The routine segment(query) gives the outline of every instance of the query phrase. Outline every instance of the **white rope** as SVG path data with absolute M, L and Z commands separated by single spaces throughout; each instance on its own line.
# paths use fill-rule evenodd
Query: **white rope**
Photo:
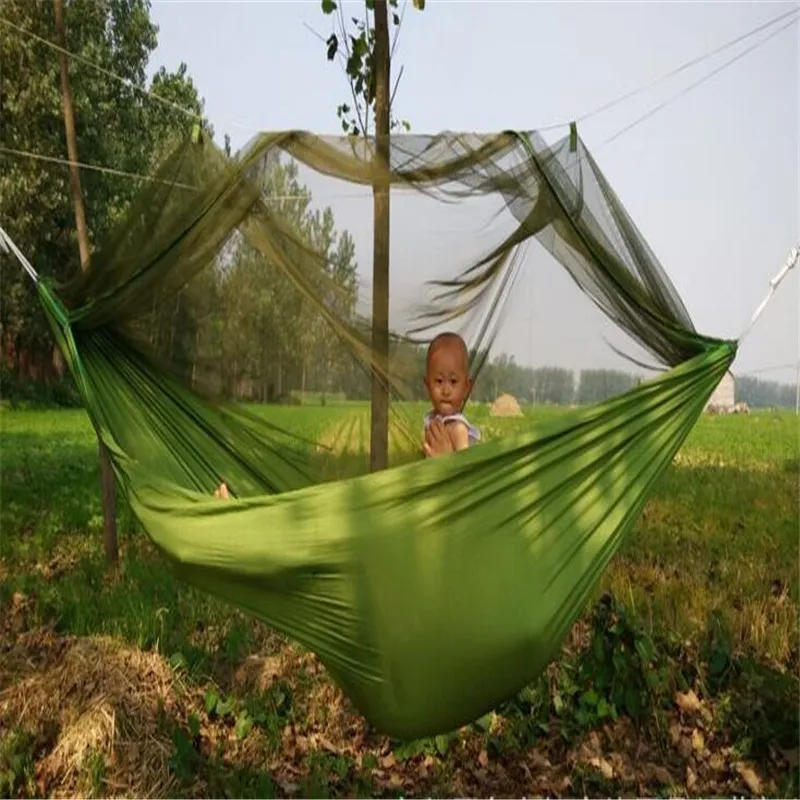
M 793 15 L 797 14 L 798 9 L 794 8 L 699 56 L 693 58 L 655 79 L 641 85 L 573 119 L 576 122 L 583 122 L 679 74 L 748 39 Z M 74 53 L 39 35 L 0 16 L 0 23 L 9 27 L 24 35 L 97 71 L 102 74 L 119 82 L 134 91 L 141 93 L 166 106 L 196 121 L 203 121 L 202 115 L 158 94 L 151 89 L 137 85 L 129 79 L 99 65 L 81 55 Z M 222 120 L 226 125 L 250 133 L 260 133 L 261 130 L 229 120 Z M 537 132 L 551 131 L 566 127 L 570 122 L 560 122 L 536 127 Z M 739 58 L 788 26 L 785 26 L 730 61 L 735 61 Z M 714 70 L 709 77 L 720 70 Z
M 122 170 L 105 166 L 81 162 L 53 156 L 49 156 L 29 151 L 10 148 L 0 146 L 0 155 L 9 155 L 22 157 L 44 162 L 68 166 L 75 166 L 82 169 L 123 177 L 158 183 L 188 190 L 197 191 L 197 187 L 182 183 L 165 181 L 149 175 Z
M 196 121 L 203 121 L 202 115 L 184 107 L 179 104 L 148 89 L 137 85 L 127 78 L 105 68 L 82 56 L 72 52 L 49 40 L 42 37 L 23 27 L 16 24 L 5 18 L 0 17 L 0 23 L 5 25 L 62 54 L 93 69 L 107 77 L 114 79 L 132 90 L 146 95 L 168 107 L 173 109 Z M 241 126 L 231 122 L 230 126 L 239 127 L 249 132 L 253 132 L 252 128 Z
M 574 119 L 575 123 L 581 123 L 597 115 L 666 81 L 724 51 L 750 38 L 792 15 L 796 15 L 799 9 L 795 8 L 778 16 L 759 26 L 699 56 L 689 60 L 659 77 L 635 88 Z M 537 128 L 537 131 L 547 131 L 565 127 L 570 123 L 566 122 Z
M 800 244 L 791 250 L 784 265 L 778 273 L 772 278 L 768 292 L 754 313 L 749 323 L 739 337 L 739 344 L 747 336 L 764 310 L 776 291 L 778 286 L 788 273 L 796 264 L 800 255 Z
M 35 283 L 38 283 L 39 277 L 36 271 L 27 259 L 18 248 L 10 237 L 1 226 L 0 229 L 0 243 L 6 252 L 10 251 L 17 259 Z
M 74 166 L 83 169 L 116 176 L 151 182 L 191 191 L 200 191 L 199 187 L 175 181 L 168 181 L 145 174 L 125 171 L 100 165 L 87 163 L 53 156 L 49 156 L 29 151 L 14 149 L 0 146 L 0 155 L 8 155 L 22 157 L 42 162 L 68 166 Z M 364 199 L 372 197 L 372 190 L 368 186 L 359 191 L 355 191 L 347 193 L 332 193 L 322 194 L 322 199 Z M 293 200 L 301 201 L 305 200 L 310 201 L 315 198 L 302 194 L 288 194 L 284 195 L 263 195 L 262 200 L 266 202 Z M 393 196 L 400 197 L 405 196 L 399 192 Z

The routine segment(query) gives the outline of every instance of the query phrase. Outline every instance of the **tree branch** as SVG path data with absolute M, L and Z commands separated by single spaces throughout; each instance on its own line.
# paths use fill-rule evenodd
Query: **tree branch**
M 306 22 L 302 24 L 317 38 L 324 44 L 327 45 L 327 41 L 324 36 L 315 30 Z M 337 50 L 337 57 L 342 61 L 342 66 L 346 74 L 346 61 L 340 51 Z
M 390 50 L 390 58 L 393 62 L 395 55 L 395 50 L 398 42 L 400 30 L 404 20 L 405 11 L 407 7 L 408 0 L 404 0 L 403 6 L 400 15 L 399 23 L 395 28 L 393 39 Z
M 391 93 L 389 103 L 390 115 L 392 114 L 392 110 L 396 93 L 399 86 L 400 80 L 403 74 L 404 70 L 404 65 L 401 65 L 398 74 L 394 87 Z

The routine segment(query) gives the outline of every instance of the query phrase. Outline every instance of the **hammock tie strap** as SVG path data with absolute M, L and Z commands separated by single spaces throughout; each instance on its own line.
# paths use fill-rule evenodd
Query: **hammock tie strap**
M 39 277 L 37 272 L 5 231 L 0 225 L 0 252 L 10 252 L 14 255 L 31 278 L 37 285 L 39 282 Z
M 790 271 L 796 264 L 800 255 L 800 245 L 796 245 L 790 252 L 785 263 L 781 269 L 770 281 L 770 286 L 766 295 L 754 313 L 749 323 L 737 340 L 741 343 L 751 330 L 776 291 L 778 286 Z

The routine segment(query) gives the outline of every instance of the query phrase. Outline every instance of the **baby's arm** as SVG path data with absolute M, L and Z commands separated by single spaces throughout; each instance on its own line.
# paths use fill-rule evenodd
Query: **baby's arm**
M 447 423 L 446 428 L 452 443 L 455 450 L 461 450 L 468 449 L 469 445 L 469 431 L 467 425 L 459 420 L 455 420 Z

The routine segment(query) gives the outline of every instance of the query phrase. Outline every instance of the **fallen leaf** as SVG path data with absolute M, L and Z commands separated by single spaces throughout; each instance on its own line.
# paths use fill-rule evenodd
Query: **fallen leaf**
M 659 783 L 663 785 L 669 785 L 673 783 L 673 778 L 670 772 L 665 768 L 661 766 L 653 764 L 648 764 L 646 768 L 646 772 Z
M 677 745 L 681 739 L 682 731 L 680 723 L 673 723 L 669 729 L 669 734 L 670 740 L 673 746 Z
M 735 769 L 746 785 L 751 794 L 756 795 L 761 795 L 762 793 L 761 781 L 752 768 L 745 764 L 741 763 L 736 763 Z
M 796 769 L 800 764 L 800 748 L 783 749 L 782 747 L 781 752 L 790 769 Z
M 340 750 L 324 736 L 319 736 L 319 742 L 322 748 L 334 754 L 339 754 Z
M 679 709 L 687 713 L 696 713 L 701 707 L 701 702 L 693 690 L 684 693 L 678 692 L 675 696 L 675 702 Z
M 698 754 L 702 753 L 705 748 L 705 742 L 704 737 L 702 733 L 699 729 L 695 729 L 692 734 L 691 745 L 692 743 L 692 749 L 698 753 Z
M 712 753 L 709 759 L 708 763 L 710 768 L 715 771 L 720 772 L 724 770 L 725 766 L 725 761 L 722 755 L 718 753 Z
M 605 758 L 600 758 L 596 757 L 591 759 L 589 763 L 601 772 L 605 780 L 612 780 L 614 775 L 614 771 L 611 765 Z
M 487 751 L 482 749 L 478 757 L 478 761 L 481 767 L 486 768 L 488 765 L 489 760 Z
M 379 761 L 384 769 L 390 769 L 397 764 L 395 754 L 391 752 L 386 756 Z
M 612 753 L 609 757 L 609 762 L 612 766 L 615 777 L 627 783 L 635 781 L 635 773 L 629 757 L 619 753 Z
M 678 745 L 678 752 L 682 758 L 687 759 L 691 756 L 693 749 L 692 739 L 687 736 L 682 736 Z
M 535 750 L 530 753 L 530 759 L 533 766 L 538 769 L 549 769 L 553 766 L 547 757 L 537 750 Z

